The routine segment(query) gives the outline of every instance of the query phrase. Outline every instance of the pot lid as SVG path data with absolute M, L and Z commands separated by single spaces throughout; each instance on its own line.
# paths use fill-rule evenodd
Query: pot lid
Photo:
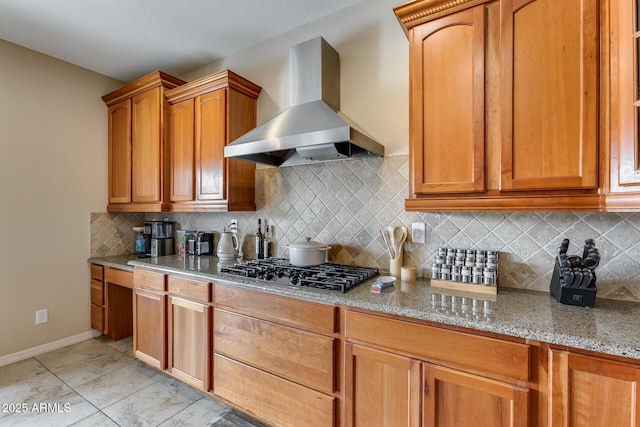
M 311 240 L 311 237 L 306 237 L 304 241 L 296 242 L 287 246 L 288 248 L 301 249 L 329 249 L 330 247 L 322 243 L 315 241 Z

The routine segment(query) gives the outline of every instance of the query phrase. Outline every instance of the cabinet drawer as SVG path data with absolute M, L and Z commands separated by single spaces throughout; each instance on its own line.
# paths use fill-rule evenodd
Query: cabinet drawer
M 102 265 L 91 264 L 91 278 L 93 279 L 102 281 L 103 279 L 103 273 L 104 269 Z
M 334 398 L 280 378 L 216 354 L 214 360 L 214 390 L 215 394 L 237 405 L 248 413 L 252 413 L 274 425 L 297 427 L 301 426 L 312 427 L 334 426 L 335 412 Z
M 281 323 L 286 323 L 296 327 L 310 329 L 318 332 L 329 333 L 335 332 L 336 308 L 332 306 L 304 301 L 260 292 L 251 291 L 223 285 L 216 285 L 215 292 L 215 305 L 225 307 L 262 317 Z
M 214 310 L 214 345 L 215 351 L 248 364 L 313 387 L 328 393 L 334 393 L 334 339 L 324 336 L 218 309 Z
M 360 313 L 347 311 L 345 318 L 345 334 L 347 338 L 364 342 L 415 355 L 441 364 L 467 368 L 526 381 L 530 379 L 530 346 L 466 333 L 453 331 Z
M 91 303 L 100 306 L 104 306 L 104 287 L 103 282 L 93 279 L 91 281 Z
M 98 330 L 104 332 L 104 307 L 91 304 L 91 327 Z
M 114 284 L 129 288 L 133 288 L 133 274 L 129 271 L 106 267 L 104 274 L 105 278 L 105 282 Z
M 168 276 L 168 292 L 173 295 L 180 296 L 185 298 L 207 303 L 212 301 L 211 283 L 171 276 Z
M 165 275 L 161 273 L 154 272 L 137 268 L 135 268 L 133 276 L 135 285 L 159 291 L 167 291 Z

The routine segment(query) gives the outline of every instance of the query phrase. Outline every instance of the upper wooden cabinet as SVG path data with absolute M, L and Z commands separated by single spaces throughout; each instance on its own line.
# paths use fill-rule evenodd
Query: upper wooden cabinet
M 411 166 L 413 190 L 415 194 L 425 194 L 485 191 L 485 97 L 485 19 L 484 6 L 478 6 L 417 26 L 411 33 L 411 68 L 412 104 L 411 119 L 412 123 Z
M 538 190 L 595 189 L 598 185 L 598 56 L 599 34 L 597 0 L 501 0 L 502 78 L 501 190 Z
M 256 126 L 256 100 L 261 90 L 258 86 L 230 71 L 226 70 L 194 81 L 167 92 L 166 96 L 169 103 L 171 128 L 169 142 L 170 163 L 169 168 L 169 199 L 164 210 L 185 211 L 255 211 L 255 163 L 224 158 L 224 146 Z
M 108 172 L 109 176 L 108 211 L 158 212 L 162 210 L 165 154 L 163 145 L 165 141 L 167 108 L 164 96 L 165 91 L 185 83 L 181 80 L 159 71 L 156 71 L 102 97 L 109 108 L 108 113 L 109 120 L 108 127 Z
M 598 0 L 486 0 L 418 0 L 396 8 L 395 12 L 408 35 L 410 46 L 410 195 L 405 208 L 412 211 L 501 210 L 599 210 L 602 200 L 601 192 L 599 131 L 600 109 L 600 75 L 601 9 Z
M 638 15 L 639 3 L 634 0 L 611 1 L 610 19 L 611 27 L 610 55 L 611 71 L 610 115 L 611 119 L 610 135 L 611 139 L 610 192 L 607 196 L 606 204 L 607 210 L 636 211 L 640 209 L 640 141 L 638 124 L 640 111 L 640 70 L 638 61 L 640 41 L 640 19 Z

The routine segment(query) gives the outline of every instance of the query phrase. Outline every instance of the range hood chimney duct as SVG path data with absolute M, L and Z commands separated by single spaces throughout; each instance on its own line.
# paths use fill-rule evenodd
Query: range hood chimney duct
M 224 156 L 276 166 L 284 166 L 349 159 L 379 157 L 384 155 L 384 147 L 356 128 L 352 122 L 340 112 L 340 75 L 339 54 L 321 37 L 317 37 L 292 47 L 290 51 L 290 70 L 291 76 L 290 107 L 273 118 L 245 134 L 228 145 L 224 149 Z

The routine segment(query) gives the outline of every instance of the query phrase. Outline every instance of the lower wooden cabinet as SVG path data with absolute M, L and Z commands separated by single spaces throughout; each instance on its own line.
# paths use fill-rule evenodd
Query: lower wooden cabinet
M 640 369 L 635 365 L 550 348 L 548 365 L 549 371 L 549 379 L 548 423 L 549 427 L 570 426 L 640 426 L 640 401 L 637 395 L 640 378 Z
M 347 343 L 345 353 L 346 366 L 345 403 L 345 425 L 368 427 L 378 426 L 393 427 L 419 427 L 422 392 L 421 385 L 421 364 L 418 360 L 384 351 L 377 350 L 363 346 Z
M 392 427 L 398 426 L 479 427 L 529 426 L 530 418 L 529 374 L 531 364 L 528 345 L 438 328 L 422 324 L 363 313 L 347 311 L 345 315 L 345 333 L 347 341 L 345 352 L 345 425 Z
M 456 427 L 500 427 L 519 426 L 524 427 L 530 425 L 530 408 L 529 389 L 471 374 L 435 365 L 424 363 L 423 368 L 424 393 L 423 400 L 423 426 Z
M 206 392 L 210 390 L 211 384 L 211 315 L 212 309 L 209 303 L 211 299 L 211 284 L 206 282 L 192 280 L 172 276 L 168 276 L 168 290 L 169 294 L 168 305 L 168 372 L 173 376 L 196 388 Z
M 214 335 L 214 394 L 267 423 L 280 426 L 332 426 L 336 424 L 336 338 L 332 336 L 335 326 L 335 307 L 261 292 L 250 291 L 217 284 L 215 290 Z
M 456 370 L 422 362 L 413 358 L 354 344 L 346 343 L 345 424 L 349 426 L 411 427 L 430 426 L 451 427 L 484 426 L 488 427 L 529 426 L 529 389 Z
M 157 369 L 166 370 L 170 375 L 207 393 L 211 388 L 211 364 L 212 286 L 209 282 L 135 269 L 134 274 L 135 285 L 133 295 L 134 317 L 134 356 Z
M 132 301 L 133 273 L 129 271 L 109 267 L 105 267 L 104 274 L 104 298 L 105 302 L 104 317 L 104 334 L 112 340 L 117 341 L 124 338 L 129 337 L 133 334 L 133 312 Z
M 91 327 L 104 333 L 105 326 L 104 319 L 104 267 L 100 265 L 92 264 L 90 265 L 91 277 L 91 289 L 90 293 L 91 301 Z
M 222 310 L 216 309 L 214 313 L 215 337 L 215 348 L 217 353 L 230 356 L 242 362 L 319 390 L 331 395 L 334 390 L 334 338 L 328 337 Z
M 640 406 L 637 394 L 640 378 L 640 362 L 588 352 L 557 349 L 546 343 L 530 343 L 493 334 L 489 337 L 473 331 L 453 330 L 446 326 L 361 310 L 318 303 L 242 288 L 137 269 L 134 273 L 133 305 L 134 317 L 134 353 L 137 358 L 195 387 L 212 394 L 265 423 L 280 426 L 453 427 L 480 426 L 493 427 L 640 426 Z M 91 301 L 99 302 L 97 285 Z M 100 282 L 97 268 L 93 279 Z
M 226 357 L 216 354 L 214 358 L 214 374 L 215 394 L 232 403 L 248 413 L 277 426 L 306 427 L 325 427 L 334 425 L 335 413 L 335 398 L 300 385 L 296 383 Z
M 91 327 L 100 331 L 106 336 L 115 341 L 131 336 L 133 331 L 132 297 L 133 273 L 129 271 L 95 264 L 91 264 Z
M 135 268 L 134 273 L 133 306 L 134 331 L 133 336 L 133 346 L 134 356 L 152 366 L 162 370 L 167 368 L 167 307 L 166 278 L 164 274 L 142 270 Z

